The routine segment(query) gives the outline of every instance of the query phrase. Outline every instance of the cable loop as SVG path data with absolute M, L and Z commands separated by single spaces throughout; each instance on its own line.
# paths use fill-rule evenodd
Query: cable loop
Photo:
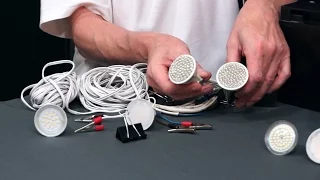
M 76 78 L 76 74 L 77 73 L 73 72 L 74 68 L 74 63 L 69 60 L 60 60 L 62 61 L 57 61 L 49 63 L 44 66 L 42 70 L 42 79 L 38 83 L 30 85 L 23 89 L 21 93 L 21 99 L 26 106 L 33 110 L 39 109 L 41 107 L 48 104 L 52 104 L 57 105 L 64 109 L 64 108 L 68 108 L 68 104 L 74 100 L 77 96 L 78 92 Z M 45 77 L 45 70 L 50 66 L 61 64 L 65 63 L 73 65 L 72 66 L 71 70 L 67 72 L 53 74 Z M 30 89 L 31 89 L 30 93 L 29 93 L 32 106 L 27 103 L 23 97 L 25 92 Z
M 85 73 L 80 77 L 79 90 L 79 98 L 82 104 L 87 110 L 92 111 L 100 111 L 112 113 L 116 113 L 123 112 L 127 108 L 128 103 L 138 98 L 149 99 L 147 92 L 148 90 L 148 86 L 147 81 L 143 72 L 145 68 L 146 64 L 142 63 L 131 66 L 116 65 L 105 67 L 99 67 L 92 69 Z M 143 69 L 138 67 L 143 66 Z

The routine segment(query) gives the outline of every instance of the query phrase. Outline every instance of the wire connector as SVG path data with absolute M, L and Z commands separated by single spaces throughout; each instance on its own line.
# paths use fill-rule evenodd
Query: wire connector
M 100 114 L 96 115 L 92 115 L 87 117 L 75 119 L 74 121 L 77 122 L 92 122 L 96 119 L 101 119 L 101 121 L 104 117 L 104 115 Z
M 102 116 L 98 115 L 100 116 L 92 116 L 92 118 L 91 123 L 88 119 L 85 119 L 79 122 L 90 122 L 86 125 L 74 131 L 74 133 L 80 132 L 97 131 L 101 131 L 105 128 L 103 127 L 105 126 L 101 125 L 103 119 Z

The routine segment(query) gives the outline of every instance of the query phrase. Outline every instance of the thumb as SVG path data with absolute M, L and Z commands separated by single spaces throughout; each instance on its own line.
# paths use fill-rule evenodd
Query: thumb
M 240 62 L 241 60 L 241 48 L 239 44 L 237 43 L 230 43 L 232 44 L 228 44 L 227 49 L 227 56 L 226 61 L 229 62 Z
M 197 73 L 202 79 L 203 77 L 203 80 L 207 81 L 211 78 L 212 74 L 209 72 L 205 70 L 198 64 L 197 67 Z

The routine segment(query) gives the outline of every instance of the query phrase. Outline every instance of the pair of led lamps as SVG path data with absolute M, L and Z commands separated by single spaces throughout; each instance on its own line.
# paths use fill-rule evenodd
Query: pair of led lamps
M 247 68 L 243 64 L 236 62 L 230 62 L 221 66 L 218 70 L 216 76 L 216 80 L 219 86 L 225 90 L 234 91 L 241 89 L 247 82 L 249 78 L 249 74 Z M 169 68 L 168 75 L 171 82 L 175 84 L 186 84 L 192 82 L 199 82 L 203 80 L 197 73 L 197 64 L 195 59 L 190 55 L 181 55 L 175 59 L 172 63 Z

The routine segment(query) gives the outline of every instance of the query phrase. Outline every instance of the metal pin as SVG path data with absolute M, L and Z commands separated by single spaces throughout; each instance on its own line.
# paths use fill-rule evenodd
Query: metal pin
M 100 131 L 104 130 L 104 125 L 97 125 L 93 126 L 89 126 L 85 128 L 81 128 L 81 130 L 74 131 L 76 132 L 74 133 L 81 132 L 85 132 L 96 131 Z
M 184 129 L 169 129 L 168 132 L 171 133 L 195 133 L 196 130 L 191 128 L 186 128 Z
M 97 117 L 93 119 L 92 122 L 91 122 L 88 124 L 76 130 L 75 130 L 74 134 L 75 133 L 79 131 L 83 131 L 82 130 L 87 128 L 93 125 L 100 125 L 102 122 L 102 117 Z
M 214 128 L 212 127 L 214 126 L 205 124 L 203 125 L 194 125 L 189 127 L 189 128 L 199 130 L 211 130 Z

